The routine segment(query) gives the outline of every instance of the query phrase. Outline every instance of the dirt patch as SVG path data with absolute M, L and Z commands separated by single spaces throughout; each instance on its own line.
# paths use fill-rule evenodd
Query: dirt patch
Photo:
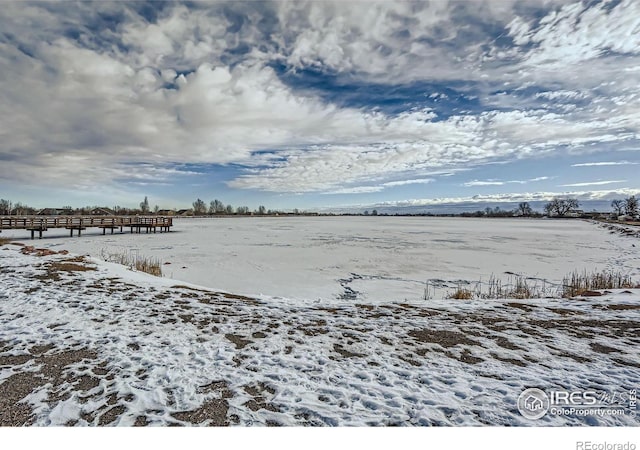
M 46 344 L 44 345 L 38 345 L 32 346 L 29 350 L 30 353 L 34 355 L 41 355 L 54 348 L 54 344 Z
M 98 425 L 101 426 L 109 424 L 113 422 L 122 414 L 126 411 L 125 407 L 120 405 L 112 408 L 106 411 L 99 417 L 98 421 Z
M 31 355 L 8 355 L 6 356 L 0 356 L 0 366 L 16 366 L 21 365 L 35 358 Z
M 275 390 L 261 382 L 254 385 L 245 386 L 243 390 L 254 398 L 242 404 L 254 412 L 262 409 L 274 412 L 281 412 L 278 408 L 267 401 L 264 396 L 265 392 L 271 395 L 275 394 Z
M 477 357 L 473 356 L 469 350 L 465 349 L 461 354 L 459 358 L 455 358 L 453 359 L 457 359 L 462 362 L 469 364 L 477 364 L 484 361 L 484 359 Z M 446 354 L 450 357 L 454 356 L 449 353 Z
M 184 411 L 172 413 L 173 417 L 181 421 L 188 422 L 194 424 L 201 424 L 206 421 L 209 426 L 226 426 L 230 425 L 227 415 L 229 407 L 227 399 L 232 397 L 233 393 L 229 389 L 226 383 L 222 381 L 218 381 L 207 385 L 207 389 L 214 390 L 220 398 L 215 398 L 204 402 L 201 407 L 191 411 Z
M 592 362 L 592 360 L 591 359 L 574 354 L 568 352 L 557 348 L 552 346 L 547 345 L 548 348 L 554 352 L 551 352 L 557 356 L 559 356 L 571 359 L 579 363 Z
M 232 334 L 225 334 L 225 337 L 230 341 L 235 344 L 236 348 L 237 349 L 241 349 L 250 344 L 254 342 L 253 341 L 246 339 L 245 340 L 243 336 Z
M 459 332 L 444 330 L 437 330 L 424 329 L 420 330 L 412 330 L 408 335 L 414 338 L 421 342 L 438 344 L 445 348 L 449 348 L 458 345 L 480 345 L 478 342 L 468 338 L 465 334 Z
M 592 350 L 596 352 L 605 354 L 614 353 L 619 353 L 620 351 L 621 350 L 615 348 L 606 346 L 598 343 L 590 343 L 590 346 Z
M 253 298 L 248 297 L 240 295 L 227 293 L 219 293 L 217 294 L 227 299 L 234 300 L 238 300 L 251 305 L 256 306 L 260 304 L 260 302 Z
M 334 351 L 344 357 L 348 358 L 359 357 L 363 357 L 367 355 L 359 353 L 352 352 L 343 347 L 342 345 L 338 344 L 334 344 L 333 349 Z
M 87 375 L 83 375 L 72 380 L 74 384 L 74 390 L 78 390 L 84 392 L 89 391 L 100 385 L 100 379 Z
M 505 303 L 505 306 L 509 306 L 508 307 L 520 309 L 527 312 L 531 312 L 536 307 L 533 305 L 531 305 L 513 302 L 508 302 L 510 303 Z
M 640 363 L 622 359 L 620 358 L 612 358 L 613 361 L 620 365 L 624 367 L 631 367 L 640 368 Z
M 95 271 L 96 268 L 73 262 L 54 262 L 49 265 L 49 269 L 54 270 L 68 272 L 78 272 Z
M 580 314 L 578 311 L 571 310 L 571 309 L 546 307 L 548 310 L 560 315 L 565 316 L 577 315 Z
M 370 311 L 374 310 L 374 306 L 370 305 L 362 304 L 355 304 L 356 307 L 362 309 L 366 309 L 364 310 Z
M 137 416 L 136 418 L 133 426 L 136 427 L 143 427 L 149 425 L 149 423 L 146 417 L 147 416 Z
M 25 357 L 33 361 L 40 366 L 40 371 L 33 373 L 18 373 L 9 377 L 0 384 L 0 425 L 7 426 L 19 426 L 32 424 L 34 420 L 30 406 L 19 402 L 26 396 L 37 389 L 48 384 L 53 385 L 49 393 L 49 401 L 54 403 L 69 396 L 69 392 L 61 392 L 59 388 L 66 382 L 78 384 L 71 389 L 90 390 L 98 385 L 98 380 L 90 376 L 73 377 L 65 376 L 64 371 L 68 366 L 85 360 L 96 360 L 97 354 L 87 349 L 79 349 L 66 351 L 44 356 L 25 355 L 21 358 L 9 357 L 3 361 L 9 365 L 20 365 L 26 361 Z M 52 346 L 37 346 L 30 349 L 34 353 L 51 350 Z
M 326 334 L 330 331 L 326 328 L 327 322 L 323 319 L 318 319 L 302 325 L 296 327 L 296 330 L 300 331 L 308 336 L 316 336 L 322 334 Z
M 40 280 L 61 281 L 60 275 L 64 273 L 68 274 L 70 273 L 79 272 L 96 271 L 97 268 L 86 265 L 88 262 L 82 257 L 77 257 L 66 260 L 50 262 L 44 265 L 46 273 L 34 276 L 34 278 Z
M 0 386 L 0 426 L 23 426 L 33 424 L 35 419 L 32 408 L 27 403 L 20 403 L 21 400 L 36 389 L 46 384 L 48 381 L 32 373 L 17 373 L 4 380 Z
M 510 358 L 502 357 L 497 354 L 491 352 L 491 356 L 495 359 L 504 362 L 522 367 L 526 367 L 527 363 L 521 360 Z
M 524 350 L 523 348 L 518 346 L 507 339 L 508 338 L 502 337 L 498 337 L 494 339 L 497 345 L 503 348 L 511 350 Z
M 613 310 L 640 310 L 640 305 L 617 304 L 613 305 L 608 305 L 607 304 L 606 309 Z

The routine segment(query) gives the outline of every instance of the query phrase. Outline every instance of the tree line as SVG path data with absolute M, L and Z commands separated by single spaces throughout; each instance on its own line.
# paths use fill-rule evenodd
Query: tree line
M 237 215 L 262 215 L 309 214 L 296 209 L 290 212 L 268 209 L 262 205 L 253 211 L 247 206 L 240 206 L 236 207 L 230 204 L 225 204 L 217 198 L 207 203 L 199 198 L 192 203 L 192 214 L 196 216 Z M 517 208 L 511 210 L 498 207 L 493 208 L 489 207 L 473 212 L 464 212 L 459 215 L 466 217 L 510 217 L 514 216 L 533 217 L 541 217 L 541 213 L 534 211 L 528 202 L 520 202 Z M 554 198 L 544 206 L 544 213 L 549 216 L 565 217 L 579 208 L 579 201 L 574 198 Z M 640 207 L 637 198 L 633 195 L 625 199 L 612 199 L 611 206 L 614 214 L 635 217 L 640 213 Z M 40 210 L 25 204 L 4 199 L 0 199 L 0 215 L 36 215 Z M 109 208 L 115 215 L 158 214 L 161 210 L 157 204 L 152 209 L 146 195 L 138 208 L 131 208 L 116 206 Z M 72 215 L 87 215 L 97 208 L 104 208 L 96 205 L 76 208 L 69 206 L 59 208 L 61 214 Z M 364 212 L 364 216 L 376 216 L 380 213 L 375 209 L 370 212 L 368 210 Z
M 308 213 L 302 212 L 297 208 L 293 209 L 292 213 L 278 210 L 267 209 L 264 205 L 260 205 L 257 209 L 252 210 L 247 206 L 241 206 L 235 207 L 230 204 L 225 204 L 216 198 L 208 203 L 199 198 L 192 203 L 193 216 L 235 215 L 279 215 L 292 214 L 296 215 Z

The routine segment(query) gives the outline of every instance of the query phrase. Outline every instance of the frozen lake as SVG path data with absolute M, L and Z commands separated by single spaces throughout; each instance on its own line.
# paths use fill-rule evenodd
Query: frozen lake
M 489 219 L 411 217 L 254 217 L 250 218 L 176 219 L 173 232 L 166 234 L 120 234 L 104 236 L 87 231 L 82 237 L 69 238 L 64 230 L 49 230 L 44 239 L 33 241 L 37 246 L 100 257 L 101 253 L 129 252 L 162 260 L 165 277 L 244 295 L 264 295 L 311 302 L 371 302 L 420 301 L 424 299 L 426 285 L 440 287 L 429 295 L 442 296 L 464 281 L 488 280 L 491 275 L 507 279 L 510 272 L 559 283 L 563 276 L 574 270 L 616 269 L 637 278 L 640 274 L 640 257 L 635 246 L 637 240 L 609 233 L 596 224 L 578 220 Z M 2 235 L 28 240 L 27 231 L 5 231 Z

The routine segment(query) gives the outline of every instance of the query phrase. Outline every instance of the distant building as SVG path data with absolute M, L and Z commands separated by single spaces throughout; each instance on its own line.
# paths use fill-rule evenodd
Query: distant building
M 162 210 L 158 210 L 157 215 L 166 216 L 172 216 L 176 215 L 176 211 L 167 209 L 160 209 Z
M 90 211 L 90 215 L 110 216 L 115 214 L 113 210 L 109 209 L 110 208 L 98 207 L 100 208 L 95 208 Z
M 193 216 L 193 210 L 191 209 L 181 209 L 175 212 L 176 217 L 177 216 Z
M 42 209 L 36 213 L 36 215 L 45 216 L 69 215 L 73 215 L 73 210 L 68 208 L 44 208 Z

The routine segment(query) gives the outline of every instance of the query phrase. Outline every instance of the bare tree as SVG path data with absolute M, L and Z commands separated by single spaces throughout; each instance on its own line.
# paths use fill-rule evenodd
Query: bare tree
M 559 217 L 563 217 L 569 212 L 578 208 L 579 207 L 579 203 L 577 199 L 565 199 L 553 198 L 551 202 L 547 203 L 544 208 L 547 215 L 555 215 Z
M 224 213 L 225 211 L 225 206 L 220 200 L 216 199 L 210 202 L 209 210 L 209 214 L 217 214 Z
M 527 202 L 520 202 L 518 206 L 518 212 L 523 216 L 527 216 L 525 217 L 531 216 L 533 212 L 531 207 L 529 203 Z
M 193 211 L 196 216 L 204 215 L 207 213 L 207 209 L 206 205 L 204 201 L 198 198 L 192 205 L 193 207 Z
M 625 205 L 625 201 L 618 199 L 616 199 L 611 202 L 611 206 L 616 214 L 617 215 L 622 215 L 624 210 Z
M 230 204 L 228 204 L 225 209 L 225 213 L 230 215 L 233 214 L 234 214 L 234 207 Z
M 0 215 L 10 215 L 12 207 L 12 203 L 8 200 L 2 199 L 0 199 Z

